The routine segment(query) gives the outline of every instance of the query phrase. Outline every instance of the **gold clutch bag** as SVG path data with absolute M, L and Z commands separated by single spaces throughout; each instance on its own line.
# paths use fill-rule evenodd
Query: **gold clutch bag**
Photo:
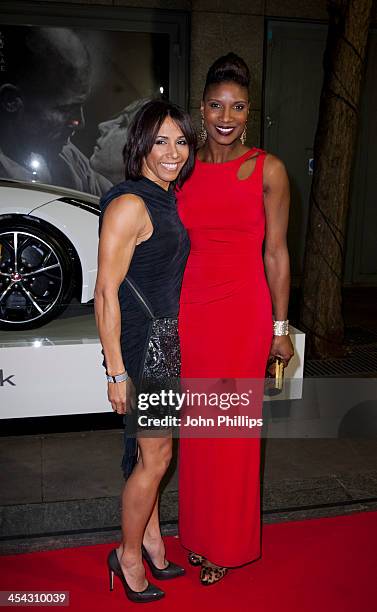
M 285 361 L 282 358 L 277 356 L 269 359 L 267 363 L 265 379 L 265 394 L 270 395 L 275 395 L 280 394 L 283 388 Z

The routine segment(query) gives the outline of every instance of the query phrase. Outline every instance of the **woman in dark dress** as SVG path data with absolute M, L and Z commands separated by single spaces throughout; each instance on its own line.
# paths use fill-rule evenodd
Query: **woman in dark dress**
M 189 249 L 189 240 L 177 213 L 174 186 L 182 184 L 192 171 L 195 151 L 195 133 L 188 115 L 172 104 L 161 100 L 154 100 L 145 104 L 137 113 L 130 128 L 124 153 L 126 181 L 114 187 L 101 201 L 99 256 L 95 300 L 96 319 L 103 350 L 108 382 L 108 397 L 114 411 L 126 415 L 126 429 L 137 438 L 139 457 L 125 484 L 122 500 L 122 541 L 118 549 L 111 552 L 108 558 L 111 590 L 114 574 L 120 578 L 128 598 L 135 602 L 146 602 L 160 599 L 165 593 L 146 581 L 142 557 L 147 561 L 155 578 L 166 579 L 183 575 L 184 569 L 167 561 L 158 519 L 158 487 L 171 459 L 172 439 L 170 428 L 147 432 L 141 425 L 138 412 L 131 399 L 138 399 L 140 391 L 159 391 L 179 377 L 180 359 L 177 319 L 181 281 Z M 148 408 L 150 416 L 168 414 L 169 407 Z

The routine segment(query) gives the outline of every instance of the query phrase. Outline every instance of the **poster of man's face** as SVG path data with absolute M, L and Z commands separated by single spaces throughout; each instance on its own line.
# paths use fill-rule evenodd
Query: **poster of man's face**
M 113 185 L 124 179 L 122 151 L 127 138 L 128 125 L 144 100 L 169 93 L 169 37 L 165 34 L 25 26 L 0 26 L 0 178 L 45 183 L 74 189 L 100 196 Z

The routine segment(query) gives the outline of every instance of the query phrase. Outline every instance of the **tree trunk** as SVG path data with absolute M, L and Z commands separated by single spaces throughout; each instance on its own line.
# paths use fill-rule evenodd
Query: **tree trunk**
M 310 199 L 309 219 L 305 252 L 300 315 L 300 326 L 307 334 L 308 357 L 326 357 L 343 354 L 344 326 L 341 305 L 341 298 L 346 228 L 352 165 L 356 143 L 361 85 L 364 73 L 365 57 L 373 0 L 332 0 L 327 3 L 330 19 L 324 62 L 324 81 L 321 94 L 319 118 L 314 145 L 314 171 Z

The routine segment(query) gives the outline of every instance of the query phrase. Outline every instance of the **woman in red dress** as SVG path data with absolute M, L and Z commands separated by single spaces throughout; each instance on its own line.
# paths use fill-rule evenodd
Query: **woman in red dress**
M 287 364 L 293 353 L 293 347 L 288 334 L 287 314 L 290 282 L 289 259 L 286 241 L 289 201 L 289 184 L 283 162 L 258 148 L 247 148 L 244 144 L 249 107 L 249 71 L 244 61 L 232 53 L 215 61 L 208 72 L 201 105 L 203 146 L 199 149 L 193 174 L 178 194 L 179 213 L 191 239 L 191 250 L 183 280 L 179 319 L 183 378 L 232 378 L 263 379 L 269 356 L 281 356 Z M 190 552 L 188 561 L 201 567 L 200 577 L 202 584 L 212 584 L 224 576 L 227 570 L 255 560 L 260 556 L 260 437 L 191 438 L 181 436 L 180 446 L 179 477 L 180 505 L 179 526 L 181 542 Z M 259 408 L 261 415 L 262 399 L 260 395 Z M 266 247 L 262 256 L 263 240 Z

